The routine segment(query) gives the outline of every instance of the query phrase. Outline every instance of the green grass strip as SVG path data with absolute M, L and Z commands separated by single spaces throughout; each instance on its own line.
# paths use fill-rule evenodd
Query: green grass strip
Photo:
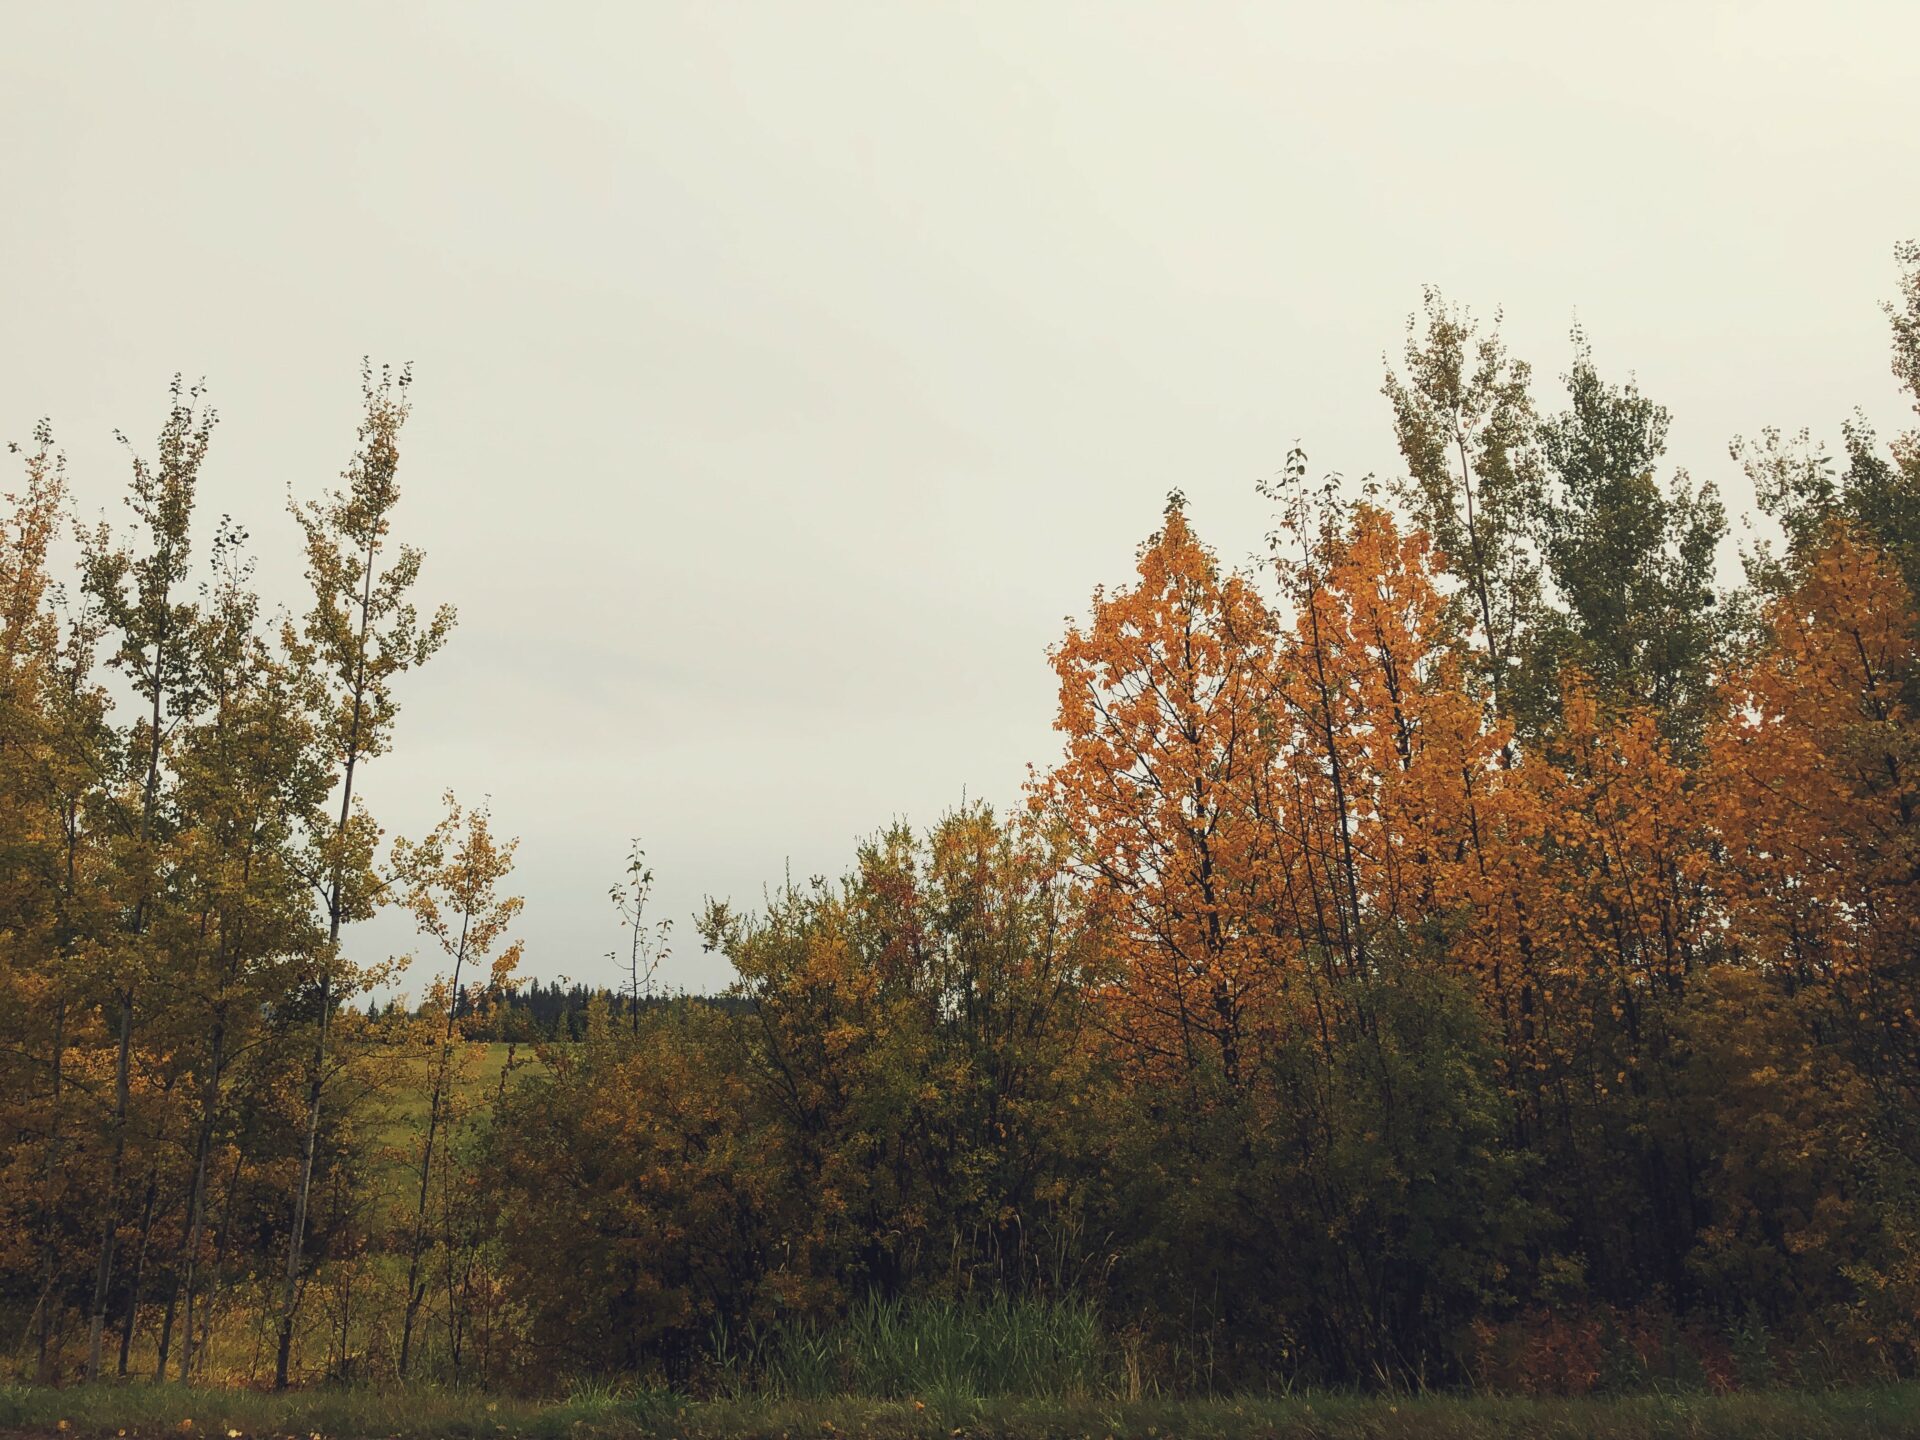
M 1813 1392 L 1769 1391 L 1726 1395 L 1684 1394 L 1575 1399 L 1308 1395 L 1279 1399 L 1036 1402 L 1031 1400 L 864 1401 L 856 1399 L 690 1401 L 667 1395 L 584 1395 L 566 1401 L 536 1402 L 430 1390 L 316 1390 L 285 1394 L 129 1385 L 66 1389 L 0 1388 L 0 1435 L 147 1440 L 178 1436 L 360 1440 L 589 1440 L 600 1437 L 660 1440 L 1094 1440 L 1460 1440 L 1719 1440 L 1853 1440 L 1857 1437 L 1920 1437 L 1920 1385 Z

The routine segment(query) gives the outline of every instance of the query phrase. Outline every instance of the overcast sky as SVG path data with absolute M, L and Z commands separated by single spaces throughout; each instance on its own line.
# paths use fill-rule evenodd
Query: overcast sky
M 697 989 L 725 979 L 689 924 L 703 894 L 750 902 L 784 873 L 839 872 L 860 835 L 898 815 L 925 824 L 965 794 L 1007 803 L 1055 750 L 1046 648 L 1099 581 L 1121 581 L 1171 486 L 1229 561 L 1254 551 L 1267 521 L 1253 488 L 1299 440 L 1319 468 L 1388 474 L 1397 463 L 1378 381 L 1423 282 L 1490 313 L 1552 388 L 1577 313 L 1605 370 L 1627 371 L 1675 412 L 1672 458 L 1744 499 L 1726 440 L 1769 423 L 1835 432 L 1853 405 L 1900 424 L 1879 301 L 1893 293 L 1892 243 L 1920 233 L 1920 5 L 1888 4 L 1332 4 L 776 3 L 151 5 L 0 0 L 0 436 L 23 439 L 47 415 L 69 455 L 83 514 L 118 513 L 117 426 L 150 446 L 172 371 L 205 378 L 222 416 L 201 503 L 251 526 L 269 593 L 294 598 L 299 561 L 280 497 L 329 485 L 351 450 L 361 355 L 416 365 L 400 529 L 429 552 L 422 596 L 459 605 L 455 643 L 404 687 L 399 751 L 367 772 L 363 793 L 390 832 L 419 832 L 450 785 L 519 835 L 530 970 L 605 980 L 618 933 L 605 897 L 630 835 L 644 836 L 681 937 L 666 980 Z M 405 925 L 382 920 L 361 943 L 406 945 Z

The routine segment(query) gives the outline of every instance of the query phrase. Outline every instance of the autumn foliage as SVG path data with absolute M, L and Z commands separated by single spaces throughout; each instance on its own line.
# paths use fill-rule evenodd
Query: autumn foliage
M 652 982 L 667 941 L 638 844 L 612 897 L 626 926 L 618 980 L 570 1029 L 521 1025 L 511 841 L 457 800 L 428 834 L 387 844 L 363 799 L 395 737 L 399 682 L 447 639 L 452 615 L 413 608 L 423 557 L 392 534 L 406 378 L 367 376 L 365 420 L 339 492 L 299 508 L 313 601 L 298 623 L 264 623 L 238 529 L 222 525 L 197 569 L 192 494 L 214 430 L 199 392 L 175 386 L 156 450 L 133 456 L 131 532 L 81 531 L 78 585 L 60 586 L 70 483 L 46 428 L 24 449 L 0 556 L 0 1296 L 16 1371 L 50 1380 L 136 1373 L 263 1382 L 416 1377 L 544 1389 L 586 1375 L 719 1387 L 848 1317 L 1044 1313 L 1093 1327 L 1123 1389 L 1237 1387 L 1285 1379 L 1577 1391 L 1663 1381 L 1727 1387 L 1912 1372 L 1920 1358 L 1920 1092 L 1920 441 L 1850 427 L 1844 467 L 1775 432 L 1738 451 L 1779 544 L 1748 551 L 1741 586 L 1715 568 L 1727 525 L 1717 489 L 1660 471 L 1669 417 L 1633 385 L 1607 382 L 1579 334 L 1558 413 L 1496 335 L 1432 294 L 1384 388 L 1407 474 L 1387 488 L 1319 482 L 1298 452 L 1264 489 L 1275 523 L 1257 563 L 1227 565 L 1175 491 L 1133 561 L 1051 651 L 1062 751 L 1009 810 L 966 804 L 923 833 L 898 823 L 867 840 L 844 878 L 785 884 L 754 911 L 714 902 L 698 931 L 736 976 L 724 996 L 663 995 Z M 408 980 L 356 947 L 354 923 L 386 903 L 408 908 L 430 957 Z M 1894 372 L 1920 384 L 1920 253 L 1906 248 Z

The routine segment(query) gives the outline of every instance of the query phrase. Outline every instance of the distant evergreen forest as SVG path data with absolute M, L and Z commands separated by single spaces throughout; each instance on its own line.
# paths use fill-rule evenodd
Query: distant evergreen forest
M 615 988 L 555 980 L 547 982 L 530 981 L 498 995 L 483 1007 L 461 1017 L 462 1030 L 470 1040 L 490 1042 L 577 1042 L 586 1037 L 589 1007 L 597 1001 L 616 1025 L 669 1007 L 691 1007 L 731 1015 L 751 1009 L 751 1000 L 740 995 L 669 992 L 642 996 L 637 1000 Z M 369 1003 L 369 1018 L 375 1020 L 438 1013 L 440 1007 L 432 1001 L 410 1004 L 396 996 L 383 1002 L 376 998 Z

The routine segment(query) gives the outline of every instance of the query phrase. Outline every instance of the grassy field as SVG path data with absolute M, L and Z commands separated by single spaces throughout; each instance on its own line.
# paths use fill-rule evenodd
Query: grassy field
M 420 1151 L 426 1131 L 433 1060 L 423 1053 L 388 1062 L 393 1065 L 376 1098 L 372 1136 L 380 1151 L 376 1164 L 385 1196 L 395 1204 L 403 1204 L 416 1186 Z M 497 1091 L 511 1051 L 517 1079 L 539 1066 L 531 1046 L 489 1042 L 460 1049 L 452 1070 L 452 1099 L 462 1107 L 486 1101 Z
M 1539 1400 L 1497 1398 L 1304 1396 L 1295 1398 L 1121 1403 L 768 1401 L 689 1402 L 669 1396 L 588 1395 L 543 1405 L 448 1392 L 312 1391 L 286 1395 L 139 1386 L 74 1390 L 0 1389 L 0 1434 L 65 1437 L 291 1437 L 295 1440 L 591 1440 L 592 1436 L 700 1440 L 1058 1440 L 1476 1440 L 1649 1440 L 1666 1436 L 1703 1440 L 1850 1440 L 1854 1437 L 1920 1437 L 1920 1385 L 1817 1393 L 1779 1392 L 1635 1396 L 1615 1399 Z
M 398 1144 L 418 1135 L 426 1121 L 432 1060 L 424 1054 L 400 1061 L 401 1072 L 385 1094 L 382 1139 Z M 491 1042 L 472 1047 L 480 1053 L 472 1063 L 457 1063 L 454 1070 L 455 1094 L 462 1099 L 474 1099 L 494 1093 L 507 1062 L 510 1048 L 505 1042 Z M 517 1073 L 538 1064 L 531 1045 L 521 1044 L 513 1050 Z

